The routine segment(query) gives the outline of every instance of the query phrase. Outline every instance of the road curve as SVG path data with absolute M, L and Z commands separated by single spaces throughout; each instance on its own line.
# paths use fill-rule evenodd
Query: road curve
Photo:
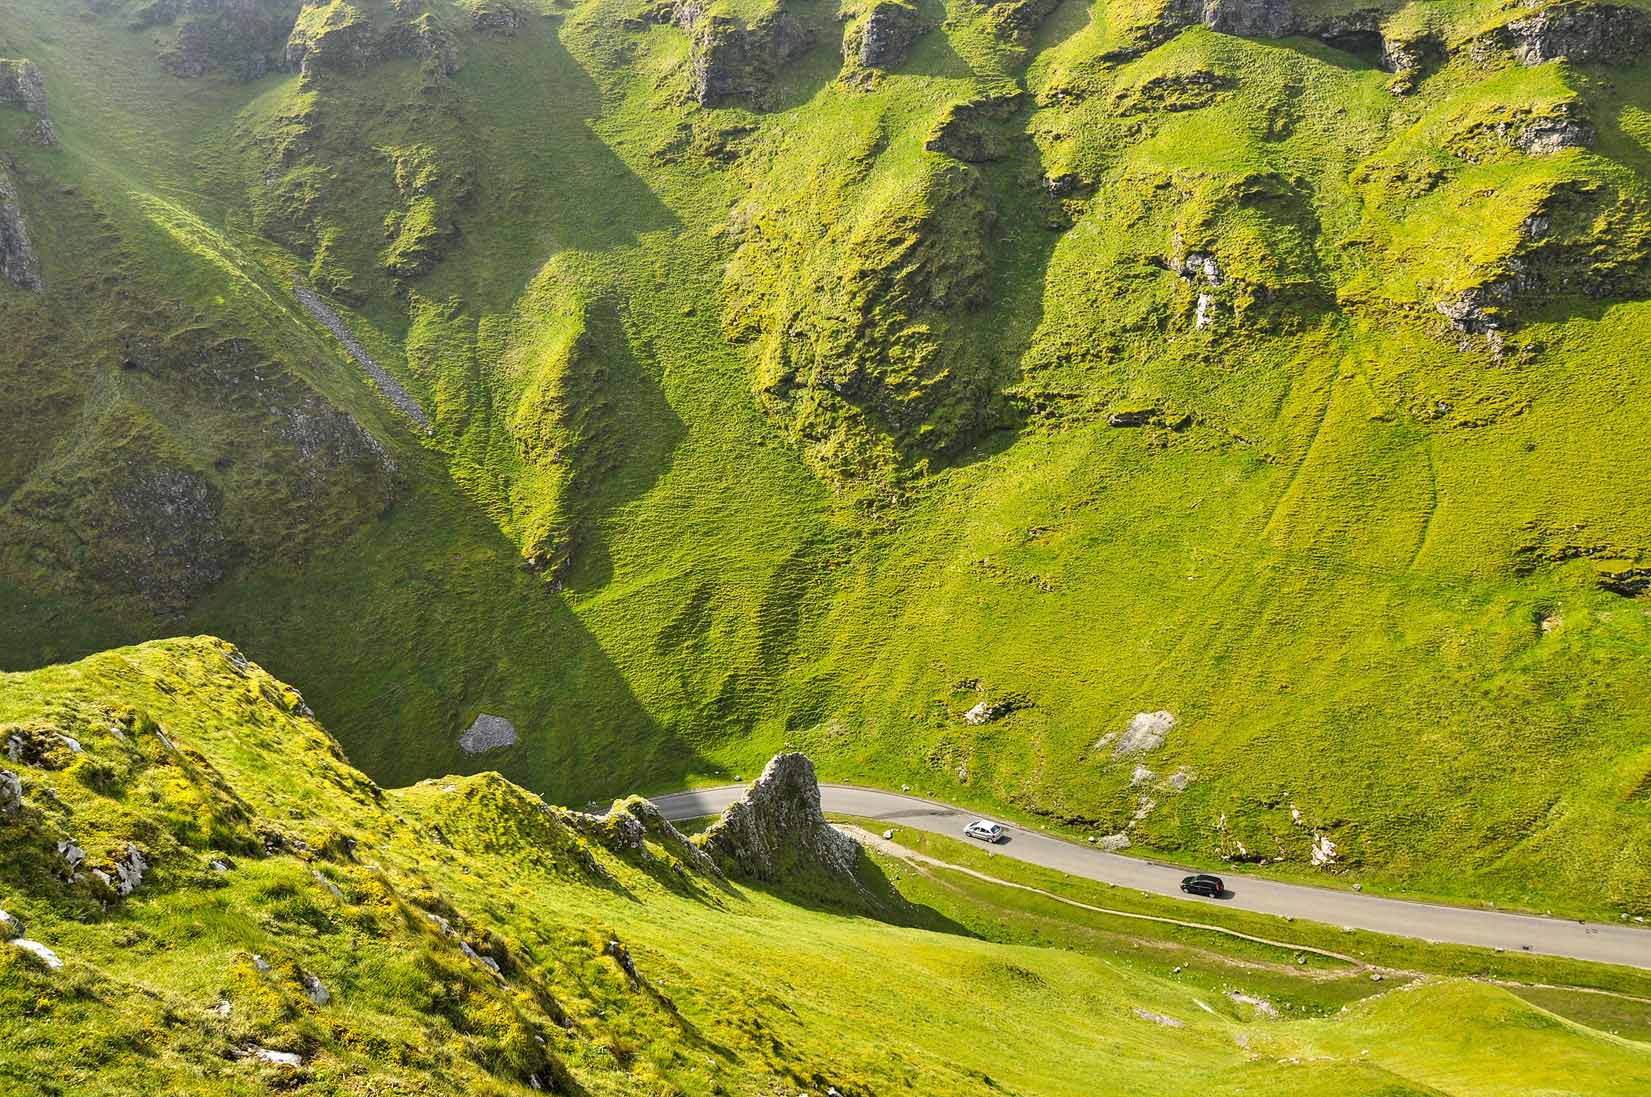
M 1503 912 L 1407 901 L 1275 881 L 1223 871 L 1229 894 L 1220 900 L 1186 896 L 1178 889 L 1181 877 L 1196 870 L 1102 851 L 997 820 L 1009 831 L 1009 840 L 995 849 L 1002 856 L 1082 877 L 1201 904 L 1302 919 L 1428 941 L 1532 953 L 1651 969 L 1651 930 L 1625 925 L 1586 923 Z M 894 825 L 959 837 L 966 822 L 980 816 L 952 806 L 907 795 L 853 786 L 821 785 L 823 808 L 829 812 L 875 819 Z M 653 802 L 669 820 L 685 820 L 717 813 L 744 794 L 745 785 L 701 789 L 654 797 Z

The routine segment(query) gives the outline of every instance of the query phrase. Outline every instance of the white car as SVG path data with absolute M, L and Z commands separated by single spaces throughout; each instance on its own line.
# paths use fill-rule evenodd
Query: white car
M 966 836 L 980 840 L 989 844 L 996 844 L 1005 840 L 1007 836 L 1006 828 L 1000 824 L 985 820 L 978 819 L 966 825 L 964 832 Z

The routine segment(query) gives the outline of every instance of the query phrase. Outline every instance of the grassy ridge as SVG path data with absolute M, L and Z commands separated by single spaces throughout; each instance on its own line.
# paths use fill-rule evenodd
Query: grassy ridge
M 551 807 L 492 773 L 384 790 L 349 765 L 297 695 L 219 640 L 195 638 L 117 650 L 71 665 L 0 677 L 0 734 L 16 740 L 24 806 L 1 821 L 0 902 L 65 963 L 50 971 L 15 947 L 0 947 L 0 1074 L 15 1093 L 255 1093 L 296 1085 L 314 1093 L 529 1093 L 651 1093 L 752 1095 L 804 1091 L 1082 1094 L 1101 1076 L 1121 1093 L 1362 1094 L 1638 1093 L 1651 1077 L 1646 1046 L 1584 1027 L 1486 985 L 1445 979 L 1388 986 L 1242 946 L 1234 952 L 1146 935 L 1110 934 L 1024 906 L 1020 893 L 979 886 L 965 897 L 917 877 L 893 879 L 910 894 L 904 926 L 706 877 L 671 841 L 615 842 L 620 831 Z M 124 898 L 95 878 L 137 847 L 150 868 Z M 58 871 L 64 838 L 85 850 L 81 872 Z M 297 1068 L 259 1062 L 257 1048 L 300 1056 Z M 634 980 L 609 950 L 623 944 Z

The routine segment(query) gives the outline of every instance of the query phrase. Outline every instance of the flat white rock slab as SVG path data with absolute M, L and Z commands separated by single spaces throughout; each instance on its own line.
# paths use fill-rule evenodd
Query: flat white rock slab
M 518 740 L 517 730 L 510 721 L 500 716 L 484 713 L 478 715 L 468 730 L 460 736 L 459 745 L 467 754 L 477 754 L 514 745 Z

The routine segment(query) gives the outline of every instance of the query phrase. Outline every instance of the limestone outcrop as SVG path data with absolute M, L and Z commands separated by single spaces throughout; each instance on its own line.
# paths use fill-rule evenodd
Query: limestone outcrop
M 37 66 L 27 59 L 0 59 L 0 102 L 10 103 L 20 106 L 32 114 L 44 117 L 48 111 L 43 79 Z
M 18 288 L 38 291 L 43 288 L 36 256 L 24 221 L 16 187 L 4 163 L 0 163 L 0 276 Z
M 1551 155 L 1568 149 L 1593 147 L 1597 139 L 1597 131 L 1589 119 L 1575 105 L 1567 104 L 1549 115 L 1535 118 L 1513 132 L 1512 141 L 1517 148 L 1530 155 Z
M 457 52 L 450 28 L 416 5 L 398 1 L 375 17 L 360 3 L 309 4 L 294 0 L 154 0 L 141 6 L 131 19 L 131 29 L 171 28 L 170 36 L 163 38 L 158 58 L 164 69 L 181 78 L 198 78 L 217 72 L 239 81 L 253 81 L 271 72 L 299 72 L 309 77 L 324 71 L 358 74 L 383 61 L 400 56 L 432 61 L 444 76 L 457 69 Z M 516 10 L 506 4 L 492 0 L 473 9 L 470 26 L 477 31 L 506 36 L 513 34 L 520 20 Z
M 1215 32 L 1246 37 L 1273 38 L 1284 37 L 1298 32 L 1299 22 L 1290 0 L 1203 0 L 1198 20 Z
M 1337 48 L 1370 55 L 1385 70 L 1396 74 L 1391 89 L 1400 95 L 1410 92 L 1429 64 L 1443 59 L 1447 52 L 1443 44 L 1427 32 L 1404 39 L 1384 26 L 1386 12 L 1375 6 L 1332 14 L 1319 14 L 1288 0 L 1168 0 L 1156 15 L 1137 26 L 1136 45 L 1119 51 L 1118 56 L 1135 56 L 1166 41 L 1190 26 L 1202 25 L 1222 34 L 1271 40 L 1296 36 L 1315 38 Z M 1628 6 L 1568 0 L 1496 26 L 1455 48 L 1483 61 L 1507 54 L 1526 67 L 1562 59 L 1577 63 L 1629 65 L 1651 50 L 1651 13 Z
M 681 0 L 674 10 L 673 21 L 690 36 L 690 93 L 701 106 L 718 106 L 738 99 L 760 109 L 768 102 L 779 67 L 817 44 L 815 31 L 782 5 L 749 23 L 724 15 L 710 13 L 703 0 Z
M 21 107 L 36 119 L 33 125 L 24 131 L 27 138 L 37 144 L 53 148 L 57 143 L 57 136 L 49 115 L 47 99 L 43 77 L 35 64 L 27 59 L 0 59 L 0 103 L 8 103 Z
M 1388 86 L 1391 91 L 1400 95 L 1409 94 L 1429 70 L 1443 61 L 1446 55 L 1445 47 L 1437 38 L 1429 34 L 1422 34 L 1409 38 L 1383 36 L 1380 60 L 1382 69 L 1394 75 Z
M 0 770 L 0 817 L 16 815 L 21 811 L 23 803 L 23 785 L 17 774 L 8 770 Z M 4 928 L 6 915 L 0 910 L 0 929 Z M 18 933 L 23 932 L 19 928 Z
M 767 882 L 807 873 L 852 880 L 859 851 L 858 843 L 829 824 L 824 817 L 814 764 L 806 755 L 792 751 L 775 756 L 741 799 L 733 804 L 700 837 L 701 845 L 734 874 Z
M 986 22 L 1000 39 L 1024 48 L 1029 46 L 1038 27 L 1059 5 L 1059 0 L 993 0 L 987 5 Z
M 1651 45 L 1651 16 L 1639 9 L 1609 4 L 1561 3 L 1509 22 L 1489 33 L 1488 42 L 1507 50 L 1523 65 L 1532 66 L 1562 59 L 1576 63 L 1629 64 L 1641 57 Z
M 861 16 L 850 23 L 844 35 L 843 50 L 845 59 L 866 68 L 886 70 L 896 67 L 903 61 L 918 37 L 927 29 L 921 16 L 915 7 L 897 0 L 876 0 Z
M 1575 181 L 1553 185 L 1536 201 L 1519 225 L 1516 239 L 1498 262 L 1486 264 L 1481 277 L 1441 294 L 1434 302 L 1435 309 L 1458 333 L 1483 334 L 1516 327 L 1524 314 L 1560 296 L 1578 295 L 1601 300 L 1641 295 L 1651 275 L 1651 229 L 1646 228 L 1647 204 L 1639 197 L 1598 181 Z
M 302 4 L 288 0 L 156 0 L 138 7 L 129 24 L 134 31 L 171 26 L 173 33 L 162 41 L 158 60 L 169 73 L 182 78 L 198 78 L 217 71 L 241 81 L 251 81 L 281 67 L 281 49 Z
M 648 841 L 654 842 L 679 864 L 714 877 L 721 876 L 713 857 L 670 823 L 652 802 L 637 795 L 617 802 L 604 816 L 575 815 L 575 824 L 614 853 L 639 855 L 646 862 L 654 856 L 648 851 Z
M 284 48 L 283 67 L 308 79 L 327 71 L 359 76 L 377 64 L 396 58 L 412 58 L 432 64 L 441 75 L 451 75 L 460 67 L 455 43 L 446 28 L 427 16 L 378 26 L 360 12 L 346 5 L 324 12 L 306 10 L 294 25 Z
M 515 9 L 507 4 L 488 0 L 473 10 L 471 21 L 472 29 L 500 37 L 513 37 L 520 27 L 521 17 Z

